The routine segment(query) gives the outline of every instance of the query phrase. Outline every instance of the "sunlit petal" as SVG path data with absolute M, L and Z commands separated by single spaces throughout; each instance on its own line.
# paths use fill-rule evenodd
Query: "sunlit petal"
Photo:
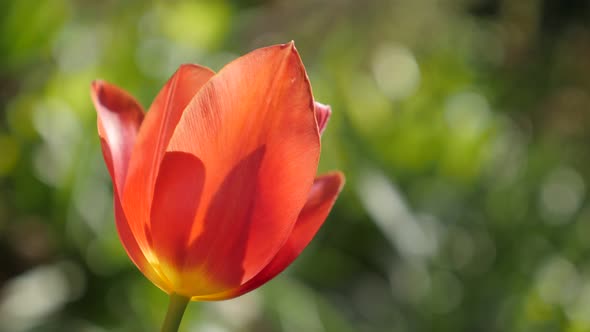
M 242 295 L 259 287 L 273 278 L 280 273 L 292 263 L 300 254 L 313 238 L 321 226 L 328 215 L 338 195 L 344 184 L 344 176 L 338 172 L 334 172 L 318 177 L 315 181 L 306 203 L 298 218 L 294 228 L 288 240 L 272 260 L 261 272 L 241 286 L 236 289 L 212 295 L 194 298 L 197 300 L 219 300 L 236 297 Z
M 229 64 L 206 84 L 188 106 L 173 135 L 168 150 L 190 153 L 203 161 L 207 174 L 201 199 L 200 208 L 195 217 L 188 245 L 189 254 L 184 272 L 187 276 L 183 290 L 192 294 L 206 294 L 216 290 L 209 286 L 205 289 L 190 279 L 212 279 L 220 283 L 219 287 L 232 288 L 253 277 L 265 266 L 284 243 L 291 232 L 299 212 L 305 203 L 315 175 L 319 156 L 319 140 L 310 85 L 298 54 L 292 43 L 255 50 Z
M 154 188 L 161 161 L 164 155 L 167 144 L 184 110 L 191 99 L 214 74 L 210 69 L 195 65 L 182 65 L 169 80 L 154 101 L 142 125 L 130 160 L 128 177 L 122 198 L 123 206 L 133 232 L 142 250 L 146 253 L 150 250 L 148 240 L 150 229 L 149 220 Z

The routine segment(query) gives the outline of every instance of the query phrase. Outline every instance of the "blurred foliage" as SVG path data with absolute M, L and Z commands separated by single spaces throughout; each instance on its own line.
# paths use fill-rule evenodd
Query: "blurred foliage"
M 191 304 L 183 325 L 184 331 L 338 331 L 433 331 L 551 331 L 590 332 L 590 146 L 590 4 L 583 0 L 448 0 L 392 1 L 384 0 L 164 1 L 4 0 L 0 12 L 0 294 L 0 331 L 156 331 L 163 317 L 167 298 L 136 271 L 119 242 L 113 222 L 111 185 L 100 154 L 94 114 L 88 93 L 91 80 L 103 78 L 132 92 L 146 107 L 178 64 L 191 61 L 219 70 L 225 63 L 257 47 L 295 40 L 311 79 L 316 99 L 333 106 L 334 114 L 323 140 L 321 170 L 343 169 L 348 183 L 326 224 L 297 262 L 279 277 L 255 292 L 228 302 Z

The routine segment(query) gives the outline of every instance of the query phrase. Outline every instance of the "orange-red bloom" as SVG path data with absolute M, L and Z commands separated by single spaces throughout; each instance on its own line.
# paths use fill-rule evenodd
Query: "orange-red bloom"
M 238 296 L 259 287 L 285 269 L 309 243 L 327 216 L 343 184 L 343 175 L 337 171 L 315 178 L 320 152 L 320 136 L 330 115 L 330 107 L 314 102 L 308 78 L 294 45 L 290 43 L 256 50 L 230 63 L 218 73 L 197 65 L 182 65 L 161 90 L 145 117 L 142 107 L 126 92 L 106 82 L 96 80 L 92 85 L 92 96 L 98 115 L 98 129 L 105 161 L 113 181 L 116 225 L 122 242 L 129 256 L 146 277 L 163 290 L 197 300 L 219 300 Z

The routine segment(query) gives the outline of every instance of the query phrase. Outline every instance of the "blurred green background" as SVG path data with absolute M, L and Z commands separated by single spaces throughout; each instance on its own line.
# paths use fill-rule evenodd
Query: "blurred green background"
M 341 169 L 347 176 L 347 185 L 322 230 L 294 266 L 262 288 L 233 301 L 190 304 L 182 331 L 219 332 L 247 331 L 324 332 L 590 331 L 590 110 L 590 2 L 583 0 L 483 0 L 173 1 L 3 0 L 0 4 L 0 331 L 157 331 L 163 318 L 168 298 L 137 271 L 120 245 L 113 222 L 111 184 L 100 153 L 95 114 L 89 96 L 90 81 L 100 77 L 127 89 L 146 106 L 180 63 L 195 62 L 217 70 L 229 61 L 257 47 L 294 40 L 307 68 L 317 99 L 332 106 L 334 113 L 324 137 L 320 170 Z

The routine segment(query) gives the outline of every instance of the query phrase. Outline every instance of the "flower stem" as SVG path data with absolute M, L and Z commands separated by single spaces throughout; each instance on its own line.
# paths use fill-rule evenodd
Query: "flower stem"
M 179 327 L 185 310 L 190 300 L 191 299 L 174 293 L 170 294 L 170 299 L 168 308 L 164 322 L 162 326 L 161 332 L 177 332 Z

